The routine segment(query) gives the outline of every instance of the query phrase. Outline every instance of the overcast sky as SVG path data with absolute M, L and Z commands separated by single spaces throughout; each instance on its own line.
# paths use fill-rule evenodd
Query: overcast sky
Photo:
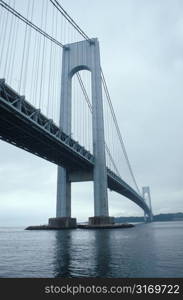
M 139 186 L 150 185 L 153 213 L 179 212 L 183 210 L 183 161 L 182 157 L 183 147 L 183 102 L 182 98 L 183 92 L 182 80 L 183 76 L 183 0 L 116 0 L 112 1 L 100 0 L 63 0 L 61 2 L 66 10 L 79 24 L 90 37 L 99 37 L 102 66 L 108 86 L 113 104 L 129 157 Z M 47 223 L 47 218 L 55 216 L 56 198 L 56 166 L 50 163 L 5 143 L 0 141 L 0 225 L 29 225 Z M 84 221 L 93 214 L 93 200 L 92 183 L 87 184 L 74 184 L 72 191 L 72 216 Z M 120 216 L 143 215 L 143 211 L 131 201 L 113 192 L 109 192 L 109 201 L 110 215 Z

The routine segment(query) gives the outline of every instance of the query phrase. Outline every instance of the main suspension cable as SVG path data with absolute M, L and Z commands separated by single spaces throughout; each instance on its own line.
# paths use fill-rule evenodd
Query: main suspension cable
M 16 17 L 28 25 L 41 34 L 45 37 L 50 40 L 57 45 L 63 48 L 64 46 L 63 44 L 54 38 L 52 37 L 47 33 L 39 27 L 32 22 L 26 18 L 16 10 L 12 8 L 12 7 L 2 0 L 0 0 L 0 6 L 1 6 L 11 13 Z

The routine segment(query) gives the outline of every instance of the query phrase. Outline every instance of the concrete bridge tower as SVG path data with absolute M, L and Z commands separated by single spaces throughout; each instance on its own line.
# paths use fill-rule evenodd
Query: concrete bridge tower
M 81 70 L 87 70 L 91 72 L 92 100 L 92 108 L 93 112 L 92 117 L 93 143 L 93 152 L 95 159 L 95 163 L 93 173 L 91 179 L 94 183 L 94 217 L 89 218 L 89 224 L 110 224 L 114 222 L 113 218 L 109 217 L 107 187 L 107 175 L 105 151 L 104 128 L 103 107 L 102 90 L 101 71 L 100 58 L 99 43 L 97 39 L 91 39 L 66 45 L 63 50 L 61 89 L 60 123 L 60 126 L 65 133 L 69 135 L 71 134 L 71 122 L 72 118 L 71 114 L 72 110 L 72 97 L 71 93 L 72 89 L 72 78 L 74 74 Z M 61 227 L 72 227 L 76 226 L 76 219 L 71 218 L 71 189 L 72 175 L 69 169 L 58 167 L 57 192 L 57 199 L 56 218 L 49 219 L 49 223 L 53 226 L 55 225 Z M 85 181 L 85 178 L 80 179 L 79 169 L 74 178 L 78 177 L 78 181 Z

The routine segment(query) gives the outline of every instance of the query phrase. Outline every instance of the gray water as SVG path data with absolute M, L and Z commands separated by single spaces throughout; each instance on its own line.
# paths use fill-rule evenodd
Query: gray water
M 80 229 L 74 230 L 52 231 L 26 231 L 22 228 L 0 228 L 0 277 L 31 277 L 35 278 L 40 277 L 103 277 L 117 278 L 130 277 L 183 277 L 183 222 L 168 222 L 145 224 L 138 224 L 134 228 L 122 229 L 88 230 Z

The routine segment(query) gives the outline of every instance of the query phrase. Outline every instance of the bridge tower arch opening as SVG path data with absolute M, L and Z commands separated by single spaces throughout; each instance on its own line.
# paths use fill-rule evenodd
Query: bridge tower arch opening
M 71 135 L 72 133 L 72 77 L 79 71 L 86 70 L 91 72 L 91 83 L 92 105 L 92 129 L 93 151 L 95 160 L 92 177 L 94 184 L 94 217 L 89 218 L 89 224 L 98 224 L 113 223 L 113 218 L 109 217 L 107 186 L 107 175 L 105 151 L 104 130 L 103 102 L 102 95 L 101 67 L 100 62 L 100 56 L 99 43 L 97 39 L 92 39 L 66 45 L 63 50 L 62 67 L 61 90 L 60 121 L 60 126 L 66 134 Z M 56 219 L 59 218 L 71 219 L 71 189 L 70 170 L 58 166 L 57 189 L 57 198 Z
M 84 69 L 79 69 L 72 77 L 72 86 L 71 97 L 72 97 L 71 104 L 71 132 L 72 138 L 76 141 L 88 151 L 93 155 L 93 144 L 92 140 L 93 135 L 92 124 L 92 103 L 91 80 L 91 71 Z

